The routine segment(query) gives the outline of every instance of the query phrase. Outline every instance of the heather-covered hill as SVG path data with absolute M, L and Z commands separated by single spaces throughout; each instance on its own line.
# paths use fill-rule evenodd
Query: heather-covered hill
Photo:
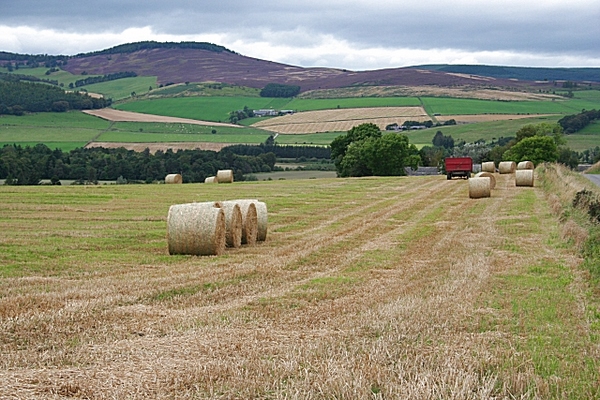
M 358 72 L 331 68 L 303 68 L 244 56 L 228 50 L 215 50 L 196 48 L 162 47 L 152 48 L 148 47 L 131 51 L 115 51 L 84 54 L 73 57 L 62 68 L 74 74 L 97 74 L 102 75 L 124 71 L 134 71 L 140 76 L 157 76 L 159 84 L 212 81 L 262 88 L 268 83 L 280 83 L 298 85 L 302 91 L 362 85 L 434 85 L 445 86 L 468 85 L 482 85 L 504 87 L 515 87 L 526 83 L 505 79 L 499 79 L 412 68 L 400 68 Z

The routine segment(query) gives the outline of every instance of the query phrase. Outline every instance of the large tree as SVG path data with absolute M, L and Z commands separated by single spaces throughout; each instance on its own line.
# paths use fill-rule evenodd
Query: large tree
M 556 162 L 559 156 L 558 147 L 553 137 L 549 136 L 533 136 L 525 138 L 517 143 L 505 152 L 503 156 L 504 160 L 517 162 L 526 161 L 532 161 L 536 166 L 543 162 Z
M 376 176 L 394 176 L 407 174 L 404 169 L 406 166 L 417 167 L 421 161 L 418 150 L 414 145 L 410 145 L 407 137 L 403 134 L 391 133 L 383 135 L 378 127 L 370 122 L 353 127 L 346 135 L 339 135 L 331 144 L 331 153 L 339 177 L 378 175 Z

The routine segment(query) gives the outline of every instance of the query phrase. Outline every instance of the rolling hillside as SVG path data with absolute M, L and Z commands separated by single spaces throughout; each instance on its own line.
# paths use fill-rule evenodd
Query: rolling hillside
M 533 85 L 537 88 L 552 87 L 554 83 L 543 79 L 554 75 L 543 69 L 528 70 L 528 75 L 523 74 L 523 69 L 503 67 L 465 71 L 439 66 L 384 69 L 369 71 L 353 71 L 329 68 L 306 68 L 278 63 L 244 56 L 220 46 L 196 42 L 176 43 L 142 42 L 118 46 L 98 52 L 75 55 L 65 61 L 63 56 L 56 56 L 61 68 L 75 75 L 102 75 L 132 70 L 139 76 L 156 76 L 159 84 L 212 81 L 258 88 L 262 88 L 268 83 L 279 83 L 299 85 L 302 91 L 362 86 L 404 85 L 415 86 L 435 85 L 444 87 L 457 86 L 478 86 L 522 89 Z M 584 71 L 570 70 L 569 78 L 575 81 L 590 80 L 600 82 L 600 69 L 588 69 Z M 25 55 L 2 53 L 0 59 L 7 62 L 27 59 Z M 48 63 L 46 55 L 42 62 Z M 490 72 L 485 77 L 481 72 Z M 39 56 L 29 56 L 34 60 Z M 585 71 L 584 75 L 577 74 Z

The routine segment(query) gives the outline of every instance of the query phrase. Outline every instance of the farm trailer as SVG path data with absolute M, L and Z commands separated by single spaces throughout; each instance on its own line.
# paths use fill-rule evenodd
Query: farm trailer
M 470 177 L 473 169 L 473 162 L 472 158 L 468 157 L 449 157 L 444 159 L 445 169 L 448 181 L 455 177 L 461 177 L 467 179 Z

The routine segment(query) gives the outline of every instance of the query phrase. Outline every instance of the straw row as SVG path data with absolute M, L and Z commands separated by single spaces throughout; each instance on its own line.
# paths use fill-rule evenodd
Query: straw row
M 253 245 L 258 241 L 266 241 L 268 217 L 266 203 L 253 199 L 195 203 L 172 205 L 169 210 L 167 218 L 167 238 L 169 254 L 204 255 L 220 255 L 225 251 L 225 247 L 238 248 L 243 244 Z

